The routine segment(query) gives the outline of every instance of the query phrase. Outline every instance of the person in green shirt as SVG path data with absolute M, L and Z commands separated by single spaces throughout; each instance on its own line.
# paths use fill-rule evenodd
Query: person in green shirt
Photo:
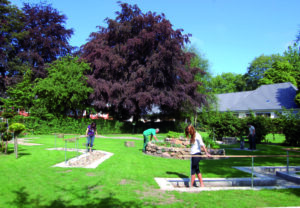
M 154 137 L 155 140 L 158 141 L 157 137 L 156 136 L 156 135 L 159 131 L 159 129 L 149 128 L 151 129 L 148 129 L 143 132 L 144 140 L 143 148 L 143 152 L 145 152 L 147 144 L 149 141 L 148 136 L 151 136 L 150 141 L 152 141 L 152 137 Z

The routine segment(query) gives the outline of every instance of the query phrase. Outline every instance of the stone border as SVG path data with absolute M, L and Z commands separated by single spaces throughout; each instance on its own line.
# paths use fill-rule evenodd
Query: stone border
M 99 150 L 95 150 L 91 153 L 86 152 L 86 149 L 78 149 L 78 152 L 82 153 L 84 153 L 76 157 L 69 159 L 66 163 L 65 161 L 54 165 L 51 167 L 73 168 L 97 168 L 100 164 L 115 154 L 108 152 Z M 94 152 L 104 153 L 104 156 L 90 164 L 85 166 L 70 166 L 69 163 L 70 161 L 71 163 L 86 157 L 91 155 Z M 59 151 L 66 150 L 63 148 L 50 148 L 46 150 L 61 150 Z M 76 151 L 76 149 L 72 148 L 71 149 L 67 149 L 67 151 Z
M 298 175 L 297 176 L 296 171 L 289 171 L 288 173 L 286 172 L 277 171 L 276 174 L 279 177 L 284 178 L 284 179 L 295 183 L 300 184 L 300 175 Z
M 186 187 L 176 187 L 171 183 L 187 183 L 191 180 L 188 178 L 154 178 L 156 182 L 159 186 L 161 190 L 169 191 L 188 192 L 214 191 L 225 190 L 251 190 L 274 189 L 281 189 L 296 188 L 300 188 L 300 185 L 284 180 L 280 178 L 275 175 L 264 174 L 254 171 L 260 168 L 277 168 L 279 167 L 261 166 L 262 167 L 255 166 L 253 174 L 258 178 L 254 178 L 254 182 L 263 183 L 266 179 L 265 186 L 254 186 L 253 188 L 250 186 L 234 186 L 226 187 L 222 186 L 216 187 L 190 187 L 192 188 Z M 251 178 L 203 178 L 203 182 L 209 182 L 207 183 L 214 182 L 228 184 L 232 183 L 236 183 L 244 180 L 248 184 Z M 251 167 L 232 167 L 239 170 L 251 173 Z M 277 185 L 275 187 L 269 184 L 273 181 L 276 180 Z M 198 182 L 198 178 L 194 182 Z

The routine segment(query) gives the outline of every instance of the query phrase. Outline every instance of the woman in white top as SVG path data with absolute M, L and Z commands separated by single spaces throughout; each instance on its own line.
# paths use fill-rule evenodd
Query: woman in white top
M 185 130 L 186 137 L 189 139 L 189 135 L 191 136 L 190 140 L 191 148 L 191 156 L 192 154 L 191 161 L 191 186 L 190 186 L 191 188 L 194 184 L 196 173 L 200 183 L 201 188 L 202 187 L 205 187 L 204 186 L 201 173 L 200 174 L 199 163 L 202 157 L 193 157 L 193 155 L 201 155 L 201 146 L 205 152 L 207 156 L 210 156 L 206 149 L 201 136 L 198 132 L 196 132 L 194 127 L 192 125 L 188 125 Z

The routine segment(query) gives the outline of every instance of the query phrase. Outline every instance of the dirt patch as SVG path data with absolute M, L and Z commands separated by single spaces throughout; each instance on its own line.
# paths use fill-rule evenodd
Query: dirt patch
M 87 176 L 98 176 L 94 173 L 92 172 L 90 173 L 86 173 Z
M 136 184 L 136 182 L 132 180 L 124 179 L 122 179 L 119 184 L 122 185 L 135 184 Z
M 139 198 L 142 200 L 147 200 L 147 198 L 154 198 L 157 200 L 155 201 L 149 202 L 145 202 L 145 204 L 158 205 L 162 205 L 184 202 L 181 200 L 179 200 L 174 197 L 176 196 L 167 193 L 163 190 L 152 188 L 147 188 L 146 190 L 140 191 L 142 190 L 137 190 L 136 193 L 141 196 Z
M 73 171 L 71 170 L 67 170 L 63 171 L 59 171 L 56 173 L 68 173 Z
M 97 172 L 90 172 L 86 173 L 86 176 L 94 177 L 98 176 L 97 177 L 105 175 L 103 174 L 105 173 L 101 171 L 99 172 L 95 171 Z

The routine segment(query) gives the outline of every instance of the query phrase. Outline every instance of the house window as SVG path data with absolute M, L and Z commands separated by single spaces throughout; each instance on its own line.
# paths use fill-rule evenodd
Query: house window
M 271 113 L 256 113 L 256 116 L 268 117 L 269 119 L 271 117 Z

